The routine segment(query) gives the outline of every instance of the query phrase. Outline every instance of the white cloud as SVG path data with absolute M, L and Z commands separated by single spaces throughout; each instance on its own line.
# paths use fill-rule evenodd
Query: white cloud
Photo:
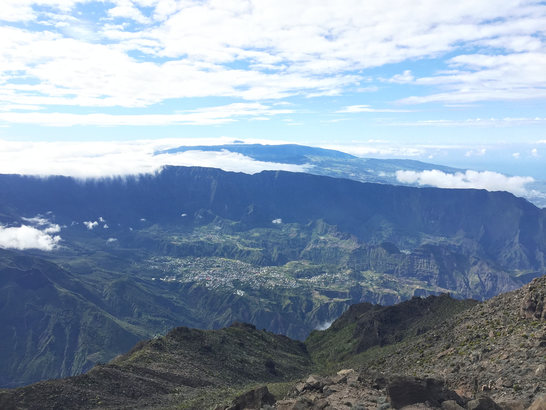
M 388 82 L 404 84 L 413 82 L 415 79 L 410 70 L 406 70 L 401 74 L 397 74 L 390 78 L 391 79 L 385 80 Z
M 258 161 L 244 155 L 237 153 L 230 152 L 225 149 L 219 152 L 199 151 L 190 151 L 174 154 L 163 154 L 156 157 L 158 162 L 171 165 L 198 166 L 220 168 L 227 171 L 242 172 L 252 174 L 266 170 L 281 170 L 295 172 L 304 172 L 309 169 L 309 165 L 300 165 Z
M 437 170 L 427 170 L 422 172 L 410 171 L 396 171 L 396 178 L 400 183 L 432 186 L 440 188 L 449 188 L 466 189 L 470 188 L 477 189 L 484 189 L 490 191 L 507 191 L 520 196 L 529 195 L 526 185 L 535 181 L 532 177 L 508 176 L 496 172 L 486 171 L 481 172 L 469 170 L 464 173 L 457 173 L 453 174 L 447 173 Z
M 347 106 L 340 110 L 336 111 L 338 113 L 356 113 L 369 112 L 374 113 L 383 112 L 387 113 L 406 112 L 411 112 L 410 110 L 400 109 L 373 108 L 368 105 L 350 105 L 352 106 Z
M 473 118 L 453 120 L 437 119 L 433 120 L 403 121 L 394 121 L 390 120 L 386 121 L 381 121 L 381 124 L 395 126 L 444 127 L 515 127 L 525 125 L 541 125 L 546 124 L 546 117 L 510 117 L 498 118 L 493 117 L 489 118 Z
M 478 149 L 475 149 L 467 151 L 465 154 L 466 157 L 479 156 L 483 156 L 486 154 L 487 150 L 486 148 L 482 148 Z
M 407 70 L 390 78 L 391 83 L 415 83 L 445 88 L 444 92 L 409 98 L 406 102 L 444 101 L 449 102 L 544 97 L 544 28 L 546 24 L 546 6 L 533 0 L 462 0 L 450 3 L 433 0 L 364 1 L 348 0 L 330 2 L 275 0 L 226 1 L 204 0 L 116 0 L 92 3 L 108 17 L 99 19 L 79 14 L 76 7 L 92 0 L 3 0 L 0 20 L 24 24 L 0 27 L 0 67 L 2 87 L 0 101 L 23 105 L 60 105 L 102 107 L 142 107 L 177 98 L 217 96 L 254 100 L 283 98 L 290 95 L 337 95 L 348 89 L 358 90 L 365 79 L 361 70 L 425 58 L 440 58 L 450 52 L 451 73 L 439 73 L 419 78 Z M 477 48 L 482 54 L 456 55 Z
M 150 19 L 143 15 L 141 11 L 129 0 L 116 0 L 115 2 L 116 6 L 108 10 L 108 15 L 113 18 L 118 17 L 130 19 L 142 24 L 147 24 L 151 22 Z
M 521 153 L 517 152 L 515 152 L 511 155 L 516 159 L 519 159 L 521 157 Z
M 97 225 L 98 227 L 98 222 L 96 221 L 84 221 L 83 223 L 88 230 L 93 230 Z
M 8 22 L 27 22 L 37 19 L 42 14 L 34 9 L 32 5 L 38 5 L 57 9 L 57 12 L 64 13 L 68 12 L 71 9 L 78 3 L 83 3 L 86 1 L 78 0 L 2 0 L 2 12 L 0 15 L 0 20 Z
M 536 158 L 540 156 L 538 152 L 537 148 L 533 148 L 531 151 L 531 156 Z
M 375 156 L 382 156 L 394 158 L 399 157 L 418 157 L 426 154 L 427 147 L 418 146 L 414 144 L 410 146 L 406 146 L 399 144 L 394 144 L 388 141 L 375 141 L 371 140 L 366 143 L 355 142 L 348 144 L 320 144 L 321 148 L 336 150 L 360 157 Z
M 51 221 L 42 215 L 38 215 L 30 218 L 24 217 L 20 218 L 25 222 L 29 224 L 33 227 L 40 230 L 46 234 L 52 234 L 61 232 L 61 227 L 57 224 L 52 223 Z
M 218 152 L 196 151 L 189 151 L 170 154 L 155 154 L 159 152 L 183 145 L 206 145 L 231 143 L 233 139 L 223 138 L 221 139 L 173 139 L 151 140 L 96 142 L 30 142 L 0 141 L 0 173 L 12 173 L 32 175 L 65 175 L 83 178 L 146 173 L 153 173 L 166 165 L 213 167 L 231 171 L 254 173 L 266 170 L 283 170 L 297 172 L 305 172 L 309 166 L 258 161 L 244 155 L 223 150 Z M 92 230 L 96 221 L 85 221 L 87 228 Z M 258 140 L 248 140 L 248 142 L 265 142 Z
M 47 228 L 43 230 L 30 226 L 24 225 L 17 227 L 5 227 L 0 224 L 0 248 L 16 249 L 20 250 L 31 249 L 38 249 L 46 251 L 53 251 L 57 246 L 61 239 L 60 235 L 52 235 L 60 230 L 57 225 L 58 230 L 55 228 Z
M 30 223 L 32 225 L 44 226 L 48 226 L 52 223 L 46 218 L 40 215 L 37 215 L 37 216 L 29 218 L 25 217 L 20 218 L 26 222 Z
M 359 81 L 356 76 L 343 73 L 336 73 L 326 76 L 314 76 L 304 72 L 259 70 L 250 68 L 231 68 L 221 62 L 207 61 L 205 54 L 202 58 L 170 58 L 159 63 L 155 58 L 157 53 L 154 49 L 160 40 L 118 38 L 119 44 L 102 44 L 89 38 L 81 30 L 68 36 L 57 32 L 34 32 L 12 27 L 0 27 L 1 46 L 0 69 L 4 77 L 3 86 L 0 92 L 0 102 L 22 105 L 63 105 L 97 107 L 145 107 L 168 99 L 217 96 L 241 98 L 246 100 L 277 99 L 300 94 L 334 92 Z M 148 56 L 144 59 L 136 59 L 128 54 L 136 49 Z M 191 42 L 189 38 L 182 42 Z
M 198 109 L 178 114 L 152 114 L 130 115 L 92 114 L 54 113 L 20 112 L 0 112 L 0 122 L 27 124 L 36 124 L 44 126 L 55 126 L 60 127 L 93 125 L 100 126 L 116 126 L 120 125 L 141 126 L 192 125 L 208 125 L 228 123 L 235 121 L 239 118 L 263 118 L 269 116 L 292 113 L 294 110 L 272 108 L 260 103 L 234 103 L 227 105 Z
M 318 330 L 323 331 L 327 329 L 332 325 L 333 321 L 327 321 L 318 325 L 317 325 L 315 329 Z
M 535 99 L 546 97 L 546 52 L 528 52 L 503 55 L 485 55 L 481 54 L 461 55 L 451 58 L 450 63 L 453 70 L 445 74 L 440 74 L 430 77 L 425 77 L 414 80 L 416 84 L 437 86 L 444 89 L 444 92 L 422 96 L 415 96 L 402 99 L 400 102 L 413 104 L 418 103 L 443 102 L 448 103 L 461 103 L 483 101 Z

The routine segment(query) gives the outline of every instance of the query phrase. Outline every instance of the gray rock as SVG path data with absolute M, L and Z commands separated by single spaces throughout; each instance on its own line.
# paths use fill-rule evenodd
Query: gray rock
M 313 402 L 309 399 L 305 397 L 300 397 L 296 402 L 291 409 L 292 410 L 302 410 L 311 409 L 315 406 L 313 406 Z
M 546 409 L 546 396 L 544 395 L 535 399 L 535 400 L 528 409 L 529 410 L 542 410 Z
M 511 400 L 513 401 L 498 402 L 497 404 L 504 410 L 526 410 L 529 404 L 519 400 Z
M 342 389 L 340 386 L 336 385 L 328 385 L 323 388 L 323 394 L 326 396 L 328 396 L 332 394 L 341 390 Z
M 467 404 L 467 410 L 502 410 L 502 408 L 489 397 L 485 396 L 474 400 L 469 401 Z
M 296 392 L 300 393 L 304 391 L 306 384 L 302 382 L 299 382 L 295 384 L 294 388 Z
M 464 408 L 459 405 L 456 401 L 452 400 L 447 400 L 441 403 L 441 409 L 444 410 L 464 410 Z
M 523 300 L 521 304 L 520 311 L 520 316 L 524 318 L 533 319 L 539 319 L 546 320 L 546 304 L 545 302 L 546 296 L 543 290 L 538 286 L 538 282 L 539 281 L 535 280 L 528 285 L 528 291 Z
M 401 376 L 393 378 L 387 386 L 387 393 L 392 407 L 399 409 L 405 406 L 418 403 L 428 403 L 434 407 L 439 407 L 443 401 L 452 400 L 462 404 L 463 400 L 454 392 L 445 388 L 443 382 L 432 378 L 424 379 Z
M 319 390 L 323 388 L 325 384 L 325 382 L 318 376 L 314 375 L 310 375 L 307 379 L 305 383 L 305 390 Z
M 434 408 L 424 403 L 417 403 L 419 404 L 415 404 L 403 407 L 401 410 L 430 410 Z
M 264 386 L 249 391 L 241 395 L 234 399 L 231 406 L 226 410 L 233 410 L 254 409 L 259 410 L 265 405 L 271 405 L 275 403 L 275 398 L 271 394 L 266 386 Z

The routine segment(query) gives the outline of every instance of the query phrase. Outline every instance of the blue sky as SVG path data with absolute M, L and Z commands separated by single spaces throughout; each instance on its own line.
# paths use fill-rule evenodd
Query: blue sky
M 0 160 L 0 172 L 39 172 L 63 172 L 45 153 L 55 151 L 55 162 L 91 152 L 94 157 L 134 147 L 145 147 L 148 153 L 151 147 L 234 140 L 296 143 L 334 148 L 366 157 L 409 158 L 461 167 L 546 179 L 546 4 L 537 1 L 483 0 L 440 1 L 436 0 L 243 1 L 141 0 L 85 1 L 71 0 L 3 0 L 0 6 Z

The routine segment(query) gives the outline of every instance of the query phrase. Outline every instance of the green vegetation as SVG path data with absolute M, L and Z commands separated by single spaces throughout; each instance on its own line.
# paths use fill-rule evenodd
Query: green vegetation
M 364 301 L 388 305 L 419 296 L 449 292 L 454 296 L 484 299 L 519 286 L 545 271 L 544 212 L 511 194 L 480 191 L 420 189 L 373 184 L 301 174 L 274 172 L 247 175 L 200 168 L 168 167 L 156 175 L 79 182 L 64 177 L 40 178 L 0 175 L 4 195 L 0 203 L 0 218 L 11 226 L 26 224 L 36 216 L 61 226 L 61 246 L 53 252 L 0 250 L 0 325 L 6 331 L 0 345 L 0 386 L 17 386 L 43 379 L 78 374 L 127 350 L 136 341 L 163 334 L 177 325 L 215 330 L 236 321 L 249 322 L 260 328 L 303 340 L 315 329 L 324 328 L 353 304 Z M 342 356 L 355 347 L 341 343 L 334 354 Z M 96 221 L 95 229 L 87 229 L 85 222 Z

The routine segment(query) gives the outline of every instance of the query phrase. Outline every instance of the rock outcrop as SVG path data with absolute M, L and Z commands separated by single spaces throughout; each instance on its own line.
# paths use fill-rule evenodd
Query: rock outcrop
M 231 406 L 226 407 L 220 406 L 215 409 L 217 410 L 259 410 L 266 406 L 275 404 L 275 399 L 266 386 L 263 386 L 258 388 L 251 390 L 241 395 L 234 399 Z
M 293 410 L 316 409 L 326 410 L 371 409 L 385 410 L 390 409 L 419 410 L 435 409 L 450 410 L 516 410 L 520 405 L 523 410 L 526 406 L 521 402 L 512 402 L 510 406 L 502 406 L 494 401 L 491 397 L 484 395 L 472 399 L 460 396 L 454 391 L 447 388 L 444 382 L 438 379 L 402 376 L 376 375 L 351 369 L 347 369 L 339 372 L 335 375 L 327 377 L 312 375 L 305 380 L 297 382 L 288 396 L 284 399 L 276 402 L 273 408 L 280 410 Z

